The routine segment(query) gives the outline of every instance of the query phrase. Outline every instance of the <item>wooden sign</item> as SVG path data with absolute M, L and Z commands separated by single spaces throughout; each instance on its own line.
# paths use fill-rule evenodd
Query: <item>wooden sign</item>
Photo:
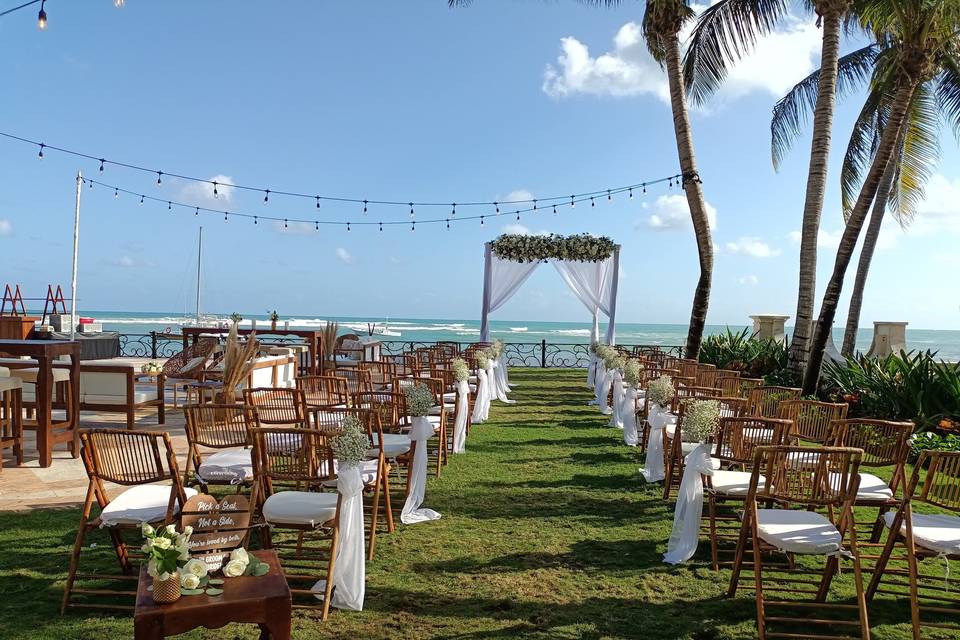
M 220 569 L 229 556 L 230 552 L 242 545 L 248 533 L 251 516 L 248 499 L 242 495 L 230 495 L 219 502 L 211 495 L 199 494 L 188 499 L 182 510 L 182 527 L 190 526 L 194 529 L 188 544 L 191 556 L 203 559 L 213 571 Z

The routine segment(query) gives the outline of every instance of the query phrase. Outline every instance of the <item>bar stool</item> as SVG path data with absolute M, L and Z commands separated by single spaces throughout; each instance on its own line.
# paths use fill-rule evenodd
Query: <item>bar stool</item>
M 23 464 L 22 436 L 23 427 L 22 412 L 22 381 L 18 378 L 10 377 L 8 369 L 0 367 L 0 471 L 2 471 L 3 459 L 3 449 L 13 448 L 14 459 L 17 465 Z
M 64 402 L 65 420 L 52 422 L 53 436 L 53 445 L 64 442 L 68 443 L 71 454 L 75 459 L 79 453 L 76 434 L 79 418 L 72 410 L 73 404 L 73 390 L 70 378 L 70 370 L 62 367 L 53 367 L 52 372 L 52 385 L 51 394 L 63 393 Z M 24 385 L 32 385 L 33 389 L 27 389 L 27 398 L 22 403 L 35 418 L 36 408 L 36 386 L 39 373 L 39 367 L 10 369 L 10 376 L 17 379 Z M 36 430 L 36 422 L 23 422 L 23 429 L 30 430 Z

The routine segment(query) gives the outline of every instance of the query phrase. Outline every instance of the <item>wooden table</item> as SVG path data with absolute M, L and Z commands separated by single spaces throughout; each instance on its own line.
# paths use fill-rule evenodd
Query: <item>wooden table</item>
M 16 357 L 24 355 L 35 360 L 39 369 L 36 387 L 37 429 L 37 444 L 40 467 L 49 467 L 52 463 L 52 450 L 56 442 L 53 431 L 52 408 L 52 371 L 54 358 L 61 356 L 70 356 L 70 365 L 71 405 L 68 409 L 68 417 L 70 424 L 60 440 L 76 439 L 77 426 L 79 422 L 80 394 L 79 382 L 80 344 L 74 341 L 44 340 L 5 340 L 0 340 L 0 354 Z
M 269 564 L 270 570 L 266 576 L 257 577 L 225 578 L 222 595 L 216 596 L 199 595 L 182 597 L 174 603 L 161 605 L 156 604 L 148 587 L 153 584 L 144 564 L 140 572 L 134 616 L 134 640 L 156 640 L 183 633 L 199 627 L 218 629 L 229 623 L 247 623 L 258 624 L 261 630 L 261 639 L 289 640 L 291 632 L 291 594 L 275 551 L 251 551 L 258 559 Z
M 305 372 L 310 375 L 321 375 L 321 365 L 323 358 L 322 331 L 316 330 L 284 329 L 272 329 L 267 325 L 254 330 L 237 328 L 238 335 L 245 335 L 256 334 L 260 336 L 266 335 L 295 336 L 304 339 L 308 347 L 309 357 L 309 364 Z M 201 335 L 224 335 L 229 333 L 229 328 L 183 327 L 182 332 L 183 348 L 187 348 L 189 342 L 195 344 Z

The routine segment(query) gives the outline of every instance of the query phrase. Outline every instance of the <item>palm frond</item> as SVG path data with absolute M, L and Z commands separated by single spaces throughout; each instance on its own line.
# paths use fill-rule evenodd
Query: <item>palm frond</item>
M 790 0 L 721 0 L 701 13 L 689 40 L 683 64 L 686 90 L 696 104 L 702 104 L 718 89 L 734 63 L 752 51 L 759 37 L 772 31 L 778 22 L 789 13 Z
M 951 55 L 947 55 L 942 58 L 943 70 L 937 79 L 936 98 L 944 120 L 950 124 L 956 138 L 960 138 L 960 59 Z
M 906 228 L 915 216 L 918 205 L 923 201 L 926 185 L 935 168 L 940 156 L 939 135 L 940 118 L 936 93 L 931 83 L 924 83 L 919 86 L 911 103 L 900 146 L 891 161 L 897 162 L 896 186 L 891 191 L 888 207 L 902 228 Z
M 858 198 L 863 177 L 870 167 L 889 114 L 889 96 L 885 96 L 880 92 L 874 91 L 869 93 L 854 123 L 841 166 L 840 180 L 841 186 L 841 202 L 844 218 L 846 218 Z
M 778 101 L 774 107 L 771 122 L 771 149 L 774 168 L 778 169 L 793 142 L 807 123 L 815 108 L 819 90 L 820 70 L 817 70 L 793 87 L 790 92 Z M 879 53 L 879 45 L 871 44 L 839 58 L 836 94 L 836 99 L 840 100 L 863 84 L 869 77 Z

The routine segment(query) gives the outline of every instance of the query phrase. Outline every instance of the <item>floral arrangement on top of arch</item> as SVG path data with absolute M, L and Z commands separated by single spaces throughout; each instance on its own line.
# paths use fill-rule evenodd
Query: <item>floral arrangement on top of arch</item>
M 500 259 L 523 263 L 553 259 L 576 261 L 597 262 L 605 260 L 612 256 L 616 246 L 610 238 L 593 236 L 588 234 L 565 236 L 555 234 L 545 235 L 502 234 L 491 243 L 492 253 Z

